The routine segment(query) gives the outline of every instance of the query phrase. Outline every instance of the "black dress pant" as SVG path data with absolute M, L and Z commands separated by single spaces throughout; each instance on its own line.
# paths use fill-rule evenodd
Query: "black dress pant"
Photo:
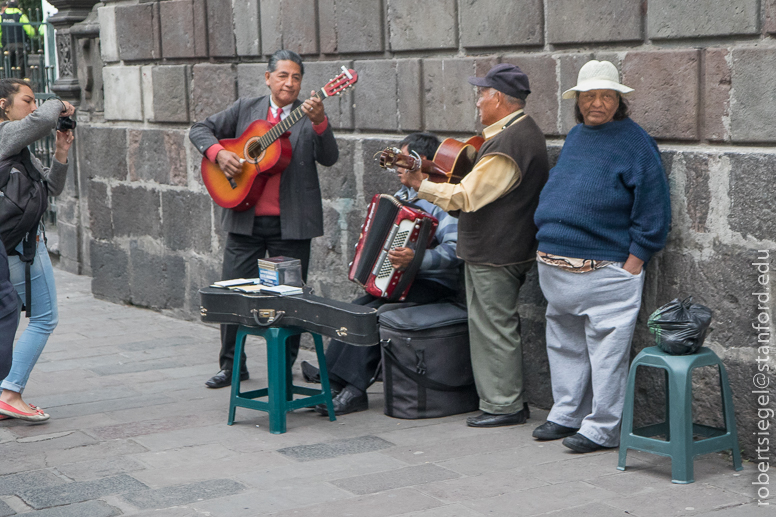
M 222 280 L 241 278 L 254 278 L 259 276 L 258 260 L 266 257 L 283 256 L 300 259 L 302 269 L 302 278 L 306 282 L 310 255 L 311 239 L 297 240 L 281 240 L 280 217 L 258 216 L 254 218 L 252 236 L 228 233 L 225 247 L 222 274 Z M 219 362 L 221 370 L 232 370 L 238 325 L 221 325 L 221 348 L 219 356 Z M 287 341 L 288 352 L 292 365 L 298 354 L 300 336 L 292 336 Z M 243 351 L 242 358 L 243 371 L 246 371 L 246 357 Z
M 332 338 L 325 353 L 328 372 L 331 379 L 343 385 L 350 384 L 364 391 L 369 387 L 380 363 L 381 353 L 379 343 L 372 346 L 353 346 Z M 389 303 L 384 299 L 366 294 L 351 303 L 378 308 L 378 314 L 403 307 L 407 304 L 414 304 L 418 305 L 432 303 L 454 297 L 456 292 L 437 282 L 423 279 L 416 279 L 413 283 L 405 301 L 400 303 Z

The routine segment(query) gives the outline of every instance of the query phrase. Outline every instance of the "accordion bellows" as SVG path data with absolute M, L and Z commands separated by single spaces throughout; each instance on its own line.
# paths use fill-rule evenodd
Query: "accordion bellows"
M 438 223 L 437 219 L 421 209 L 406 205 L 391 195 L 378 194 L 374 196 L 367 210 L 367 215 L 363 225 L 353 261 L 349 265 L 349 279 L 363 286 L 368 294 L 378 297 L 385 298 L 389 301 L 403 301 L 421 264 L 426 249 L 433 239 Z M 392 248 L 411 247 L 416 252 L 412 262 L 405 270 L 398 270 L 393 267 L 388 259 L 388 253 Z

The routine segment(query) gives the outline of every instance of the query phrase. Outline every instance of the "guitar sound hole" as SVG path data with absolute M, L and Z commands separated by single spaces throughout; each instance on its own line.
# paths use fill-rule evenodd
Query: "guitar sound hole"
M 262 149 L 261 145 L 258 141 L 259 137 L 253 137 L 248 140 L 245 145 L 243 154 L 245 159 L 247 163 L 255 164 L 259 162 L 263 159 L 265 153 L 265 149 Z

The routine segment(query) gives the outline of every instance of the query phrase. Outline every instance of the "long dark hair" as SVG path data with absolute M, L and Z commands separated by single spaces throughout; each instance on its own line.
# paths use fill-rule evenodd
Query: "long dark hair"
M 5 99 L 7 103 L 5 110 L 0 110 L 0 120 L 7 120 L 6 111 L 12 106 L 15 95 L 19 92 L 20 86 L 24 85 L 31 89 L 30 83 L 21 79 L 15 78 L 0 79 L 0 99 Z
M 617 93 L 619 101 L 618 107 L 613 117 L 613 120 L 618 121 L 627 118 L 630 114 L 628 105 L 626 101 L 621 94 Z M 574 112 L 575 120 L 579 123 L 584 123 L 584 119 L 580 110 L 577 102 L 575 102 L 574 108 Z M 578 92 L 577 94 L 577 100 L 578 102 Z

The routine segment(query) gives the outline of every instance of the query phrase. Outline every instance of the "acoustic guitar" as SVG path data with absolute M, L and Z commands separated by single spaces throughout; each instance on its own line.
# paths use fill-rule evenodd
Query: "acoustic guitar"
M 457 184 L 472 170 L 478 152 L 484 141 L 481 136 L 474 136 L 463 142 L 450 138 L 444 140 L 440 145 L 432 160 L 424 159 L 415 153 L 409 155 L 401 153 L 400 149 L 393 147 L 388 147 L 380 153 L 379 162 L 380 166 L 385 169 L 391 169 L 397 167 L 413 170 L 419 169 L 424 173 L 429 175 L 429 181 L 437 183 L 448 183 Z
M 215 203 L 222 207 L 244 212 L 254 206 L 260 197 L 270 176 L 282 172 L 291 161 L 292 150 L 287 131 L 306 115 L 300 105 L 284 119 L 274 126 L 265 120 L 257 120 L 250 124 L 239 138 L 220 140 L 220 144 L 227 150 L 236 153 L 241 159 L 242 171 L 230 180 L 216 163 L 211 162 L 207 157 L 203 157 L 201 171 L 204 184 Z M 316 97 L 323 99 L 340 94 L 357 83 L 358 77 L 356 72 L 343 66 L 342 72 L 315 93 Z

